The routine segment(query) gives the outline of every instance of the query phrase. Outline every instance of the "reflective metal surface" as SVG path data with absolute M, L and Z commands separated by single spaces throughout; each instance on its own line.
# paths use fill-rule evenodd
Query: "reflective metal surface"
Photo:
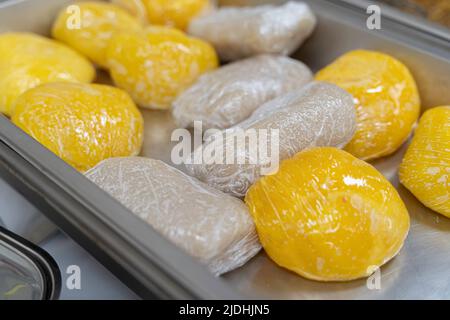
M 0 180 L 0 203 L 2 203 L 2 210 L 0 213 L 0 225 L 16 233 L 22 237 L 36 244 L 39 244 L 55 234 L 57 230 L 53 223 L 52 223 L 34 207 L 26 201 L 24 197 L 19 194 L 10 186 L 5 182 Z
M 62 285 L 59 299 L 65 300 L 70 299 L 102 299 L 110 300 L 137 299 L 138 297 L 128 288 L 109 272 L 104 266 L 99 263 L 81 247 L 66 235 L 57 230 L 55 225 L 46 219 L 44 215 L 33 206 L 22 196 L 4 181 L 0 179 L 0 203 L 2 203 L 2 209 L 0 212 L 0 227 L 3 227 L 37 245 L 50 254 L 57 263 L 62 272 L 63 282 L 64 284 L 71 274 L 67 274 L 67 270 L 69 266 L 75 265 L 79 267 L 82 275 L 80 283 L 80 290 L 76 290 L 66 285 Z

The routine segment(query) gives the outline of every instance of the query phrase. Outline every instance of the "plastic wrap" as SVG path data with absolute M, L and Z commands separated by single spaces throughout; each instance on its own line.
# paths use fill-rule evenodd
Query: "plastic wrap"
M 37 35 L 26 33 L 2 33 L 0 37 L 0 112 L 10 115 L 14 112 L 14 103 L 18 96 L 29 89 L 43 83 L 59 81 L 90 82 L 94 79 L 95 74 L 95 70 L 89 61 L 75 51 L 57 42 Z
M 178 246 L 207 266 L 212 273 L 218 275 L 234 269 L 242 265 L 252 257 L 260 250 L 260 246 L 253 222 L 244 203 L 240 200 L 224 194 L 214 189 L 170 166 L 160 161 L 147 158 L 132 157 L 109 159 L 104 161 L 90 171 L 86 173 L 87 177 L 114 197 L 138 216 Z
M 216 1 L 210 0 L 110 0 L 115 4 L 119 5 L 126 9 L 138 18 L 141 22 L 155 25 L 163 25 L 175 27 L 184 30 L 186 29 L 189 23 L 193 18 L 210 12 L 215 6 Z
M 318 82 L 314 82 L 307 85 L 301 90 L 294 91 L 270 101 L 259 108 L 246 120 L 236 126 L 209 137 L 202 146 L 196 149 L 186 162 L 186 167 L 189 173 L 207 184 L 234 196 L 243 197 L 250 186 L 261 176 L 262 168 L 272 167 L 274 163 L 264 162 L 254 158 L 261 150 L 261 143 L 251 144 L 239 144 L 234 148 L 235 158 L 246 159 L 240 163 L 229 164 L 225 151 L 221 160 L 210 163 L 196 163 L 196 159 L 201 159 L 207 149 L 227 149 L 235 145 L 236 139 L 231 133 L 236 130 L 241 129 L 245 131 L 252 129 L 267 137 L 259 140 L 271 146 L 273 137 L 271 129 L 278 129 L 278 150 L 271 150 L 271 154 L 277 152 L 279 161 L 292 156 L 303 149 L 314 146 L 328 146 L 343 147 L 353 136 L 356 126 L 356 117 L 352 97 L 347 92 L 332 84 Z M 218 134 L 222 138 L 217 140 Z
M 173 114 L 179 126 L 186 127 L 191 126 L 194 120 L 201 120 L 204 129 L 213 128 L 223 129 L 228 128 L 246 119 L 262 104 L 292 90 L 299 89 L 312 80 L 312 74 L 308 67 L 302 63 L 284 56 L 262 55 L 229 64 L 215 71 L 203 75 L 196 83 L 177 98 L 173 105 Z
M 139 21 L 126 11 L 114 5 L 108 3 L 94 2 L 79 2 L 74 8 L 73 4 L 63 8 L 54 23 L 52 30 L 52 36 L 56 39 L 67 44 L 86 56 L 98 65 L 107 69 L 106 50 L 109 42 L 115 32 L 128 31 L 138 31 L 143 28 Z M 76 14 L 79 14 L 79 20 L 76 19 Z
M 143 32 L 131 33 L 124 32 L 114 36 L 107 50 L 108 63 L 110 68 L 110 73 L 116 85 L 126 90 L 138 105 L 145 108 L 158 109 L 169 109 L 175 98 L 194 83 L 203 73 L 216 69 L 218 65 L 218 59 L 215 51 L 209 44 L 201 40 L 186 36 L 183 32 L 172 28 L 154 26 L 145 28 Z
M 426 112 L 422 116 L 411 143 L 403 159 L 399 172 L 400 179 L 401 183 L 417 197 L 423 204 L 431 209 L 444 215 L 450 218 L 450 106 L 444 106 L 431 109 Z
M 137 155 L 140 151 L 143 140 L 143 118 L 136 106 L 128 95 L 122 90 L 109 86 L 94 84 L 66 83 L 49 83 L 37 87 L 26 92 L 17 99 L 16 110 L 12 118 L 13 123 L 18 126 L 58 156 L 80 171 L 84 171 L 94 166 L 102 160 L 111 157 Z
M 316 75 L 316 80 L 331 82 L 345 89 L 354 96 L 357 113 L 357 130 L 354 137 L 345 150 L 363 160 L 368 160 L 388 155 L 396 151 L 408 138 L 420 114 L 420 99 L 415 81 L 406 66 L 399 61 L 388 55 L 378 52 L 363 50 L 357 50 L 346 53 Z
M 230 61 L 265 53 L 289 55 L 295 51 L 314 30 L 316 23 L 316 19 L 309 6 L 303 3 L 292 1 L 280 6 L 264 5 L 265 6 L 237 8 L 229 7 L 221 8 L 207 15 L 194 19 L 189 26 L 188 32 L 213 44 L 222 60 Z
M 277 174 L 263 177 L 250 188 L 245 199 L 256 225 L 259 236 L 267 254 L 279 265 L 310 279 L 324 281 L 345 281 L 368 276 L 396 255 L 403 245 L 408 233 L 410 221 L 408 212 L 398 193 L 385 177 L 372 166 L 344 151 L 334 148 L 325 147 L 308 149 L 283 162 Z

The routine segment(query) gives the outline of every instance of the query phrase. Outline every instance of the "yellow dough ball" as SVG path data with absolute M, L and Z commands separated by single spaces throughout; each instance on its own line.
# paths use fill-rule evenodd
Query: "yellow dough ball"
M 169 109 L 174 99 L 197 80 L 204 73 L 218 67 L 218 58 L 213 48 L 207 43 L 201 40 L 187 36 L 181 31 L 172 28 L 152 26 L 139 33 L 125 33 L 117 34 L 110 43 L 107 53 L 110 73 L 116 85 L 126 90 L 141 107 L 156 109 Z
M 345 281 L 368 276 L 378 267 L 384 264 L 398 253 L 401 248 L 409 230 L 409 216 L 406 208 L 394 187 L 374 167 L 342 150 L 326 147 L 305 150 L 282 162 L 277 173 L 260 179 L 248 191 L 245 200 L 254 219 L 260 240 L 268 255 L 279 265 L 307 278 L 322 281 Z
M 89 61 L 75 51 L 68 47 L 55 41 L 37 35 L 26 33 L 5 33 L 0 35 L 0 111 L 8 116 L 12 114 L 14 110 L 14 104 L 17 97 L 27 90 L 43 83 L 58 81 L 87 82 L 91 82 L 95 76 L 95 70 Z
M 95 2 L 82 2 L 75 5 L 71 5 L 62 9 L 53 25 L 52 34 L 54 38 L 67 44 L 86 56 L 101 67 L 106 68 L 106 49 L 110 40 L 114 33 L 124 31 L 139 31 L 142 27 L 139 21 L 125 10 L 112 4 Z
M 316 79 L 333 83 L 345 89 L 354 96 L 357 114 L 357 130 L 353 139 L 344 149 L 361 159 L 368 160 L 388 155 L 394 152 L 405 142 L 418 118 L 420 111 L 420 100 L 416 84 L 409 70 L 399 61 L 388 55 L 374 51 L 356 50 L 343 55 L 334 62 L 317 73 Z
M 401 164 L 399 174 L 401 183 L 415 195 L 423 204 L 431 209 L 450 218 L 450 106 L 441 106 L 429 110 L 424 113 L 415 132 L 415 134 Z
M 143 141 L 143 117 L 127 93 L 119 89 L 110 86 L 94 84 L 68 83 L 61 82 L 42 85 L 28 91 L 18 98 L 12 121 L 30 135 L 61 158 L 80 171 L 85 171 L 104 159 L 113 157 L 138 155 Z
M 139 18 L 140 20 L 151 24 L 171 26 L 184 30 L 186 29 L 192 19 L 211 9 L 212 6 L 209 0 L 173 0 L 169 1 L 165 0 L 112 0 L 112 2 L 122 6 Z

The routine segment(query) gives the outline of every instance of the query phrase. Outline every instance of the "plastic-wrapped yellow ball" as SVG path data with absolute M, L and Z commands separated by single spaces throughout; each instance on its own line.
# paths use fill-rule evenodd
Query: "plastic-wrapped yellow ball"
M 394 187 L 374 167 L 342 150 L 326 147 L 308 149 L 297 154 L 292 158 L 282 162 L 277 173 L 260 179 L 248 191 L 245 200 L 254 219 L 261 243 L 269 256 L 279 265 L 307 278 L 322 281 L 345 281 L 368 276 L 379 267 L 395 256 L 401 248 L 409 230 L 409 216 L 406 208 Z
M 424 205 L 437 212 L 450 218 L 450 106 L 441 106 L 426 111 L 421 118 L 414 136 L 401 164 L 399 172 L 401 183 L 415 195 Z
M 53 25 L 52 34 L 54 38 L 67 44 L 86 56 L 98 65 L 107 69 L 106 58 L 106 49 L 110 40 L 114 33 L 124 31 L 138 31 L 142 29 L 140 22 L 125 10 L 112 4 L 95 2 L 83 2 L 68 6 L 61 10 Z
M 206 12 L 212 8 L 211 1 L 209 0 L 173 0 L 169 1 L 165 0 L 113 0 L 111 1 L 125 8 L 138 17 L 141 21 L 156 25 L 163 25 L 175 27 L 185 31 L 186 29 L 192 19 Z
M 343 55 L 334 62 L 317 73 L 316 79 L 333 83 L 345 89 L 354 96 L 357 114 L 357 130 L 353 139 L 344 149 L 361 159 L 368 160 L 388 155 L 394 152 L 405 142 L 418 118 L 420 111 L 420 99 L 416 84 L 409 70 L 399 61 L 388 55 L 378 52 L 363 50 L 356 50 Z
M 94 84 L 68 83 L 47 83 L 26 92 L 17 99 L 16 108 L 12 121 L 23 130 L 65 161 L 80 171 L 86 171 L 104 159 L 113 157 L 138 155 L 143 141 L 143 117 L 127 93 L 119 89 L 110 86 Z
M 10 116 L 14 111 L 14 104 L 17 97 L 27 90 L 43 83 L 58 81 L 85 82 L 91 82 L 95 76 L 95 70 L 89 61 L 75 51 L 68 47 L 55 41 L 48 39 L 38 35 L 27 33 L 5 33 L 0 35 L 0 112 Z
M 116 85 L 121 88 L 125 89 L 139 106 L 154 109 L 169 109 L 176 96 L 195 82 L 203 73 L 217 68 L 218 60 L 215 50 L 207 43 L 201 40 L 186 36 L 183 32 L 173 28 L 153 26 L 147 27 L 144 31 L 137 33 L 122 33 L 115 35 L 108 48 L 107 54 L 110 73 Z

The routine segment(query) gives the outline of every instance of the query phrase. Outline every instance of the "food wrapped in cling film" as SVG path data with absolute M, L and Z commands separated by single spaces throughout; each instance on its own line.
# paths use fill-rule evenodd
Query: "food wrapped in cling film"
M 88 178 L 114 197 L 138 216 L 175 244 L 206 265 L 213 274 L 218 275 L 234 269 L 242 265 L 252 257 L 261 249 L 252 220 L 244 203 L 240 200 L 225 194 L 203 183 L 160 161 L 147 158 L 129 157 L 127 158 L 113 158 L 104 161 L 86 173 Z
M 308 67 L 299 61 L 279 55 L 259 55 L 244 60 L 232 63 L 204 75 L 192 86 L 178 97 L 173 104 L 173 114 L 179 126 L 186 127 L 192 126 L 194 121 L 201 121 L 204 129 L 212 128 L 226 129 L 246 119 L 262 104 L 292 90 L 300 89 L 314 77 Z
M 351 142 L 344 149 L 362 160 L 369 160 L 389 155 L 396 151 L 408 138 L 420 114 L 420 98 L 414 78 L 406 66 L 398 60 L 384 53 L 365 50 L 354 50 L 343 55 L 328 66 L 319 71 L 316 75 L 316 80 L 329 82 L 335 84 L 348 91 L 354 98 L 357 115 L 357 130 Z
M 107 69 L 106 51 L 108 44 L 115 32 L 127 31 L 136 32 L 143 28 L 139 21 L 126 11 L 119 7 L 108 3 L 94 2 L 82 2 L 77 4 L 77 9 L 73 9 L 73 4 L 63 8 L 59 14 L 53 25 L 52 32 L 52 36 L 56 39 L 67 44 L 86 56 L 98 65 Z M 73 18 L 75 10 L 79 10 L 80 18 L 78 22 Z M 79 22 L 79 26 L 75 25 Z
M 60 43 L 35 34 L 18 32 L 8 32 L 0 35 L 0 112 L 9 116 L 13 114 L 15 101 L 22 93 L 43 83 L 62 81 L 91 83 L 95 76 L 95 70 L 91 63 L 85 58 L 74 50 Z
M 396 255 L 402 247 L 408 233 L 410 221 L 408 212 L 397 191 L 384 176 L 369 164 L 342 150 L 328 147 L 307 149 L 282 162 L 279 171 L 274 175 L 263 177 L 250 188 L 245 199 L 254 220 L 262 244 L 268 255 L 279 265 L 307 278 L 322 281 L 346 281 L 368 276 Z
M 184 161 L 189 174 L 226 193 L 239 197 L 243 197 L 248 189 L 261 175 L 270 174 L 272 170 L 277 170 L 277 161 L 285 159 L 308 147 L 323 146 L 344 147 L 351 139 L 355 131 L 356 123 L 356 116 L 352 96 L 342 89 L 334 85 L 321 82 L 312 82 L 300 90 L 296 90 L 268 102 L 256 110 L 248 119 L 229 129 L 210 135 L 202 146 L 199 147 Z M 243 139 L 242 134 L 248 136 Z M 241 134 L 241 140 L 237 138 Z
M 127 93 L 117 88 L 109 86 L 96 84 L 68 83 L 61 82 L 44 84 L 29 90 L 23 94 L 17 99 L 15 112 L 11 120 L 18 126 L 62 159 L 80 171 L 85 171 L 93 167 L 100 161 L 110 157 L 127 156 L 134 156 L 139 154 L 143 141 L 143 118 L 135 104 Z
M 189 24 L 188 32 L 213 44 L 222 60 L 227 61 L 232 61 L 259 54 L 267 53 L 289 55 L 297 49 L 314 30 L 316 23 L 316 18 L 310 8 L 304 3 L 291 1 L 280 6 L 266 5 L 254 7 L 223 7 L 207 15 L 195 19 Z
M 442 106 L 433 108 L 425 112 L 421 118 L 410 145 L 403 159 L 399 172 L 400 180 L 403 185 L 409 190 L 427 207 L 445 216 L 450 217 L 450 106 Z
M 143 23 L 157 25 L 163 25 L 175 27 L 185 31 L 190 21 L 194 18 L 208 13 L 215 8 L 216 0 L 110 0 L 115 4 L 119 5 L 127 10 L 135 16 Z
M 150 26 L 139 32 L 123 32 L 114 36 L 108 47 L 107 56 L 111 77 L 117 86 L 126 90 L 140 107 L 165 110 L 170 108 L 175 98 L 182 92 L 188 88 L 203 74 L 217 68 L 218 64 L 217 55 L 213 47 L 204 41 L 188 36 L 181 31 L 170 27 L 158 26 Z

